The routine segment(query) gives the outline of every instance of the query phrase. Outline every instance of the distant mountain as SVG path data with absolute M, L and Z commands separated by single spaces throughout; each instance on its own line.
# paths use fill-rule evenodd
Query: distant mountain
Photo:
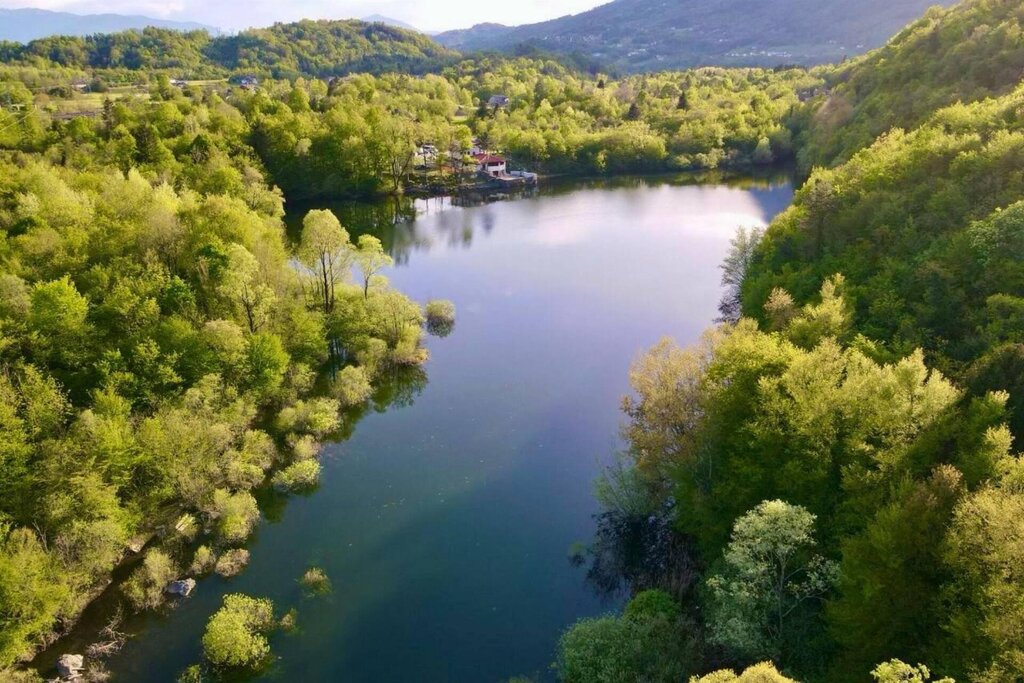
M 487 50 L 510 51 L 529 46 L 546 51 L 583 56 L 629 72 L 708 65 L 776 65 L 782 63 L 815 64 L 840 60 L 879 46 L 904 25 L 922 15 L 931 4 L 951 5 L 955 0 L 616 0 L 588 11 L 540 23 L 511 27 L 491 23 L 439 34 L 434 38 L 444 45 L 463 51 Z
M 391 26 L 408 30 L 420 32 L 418 28 L 400 20 L 395 19 L 379 14 L 372 14 L 361 18 L 361 21 L 369 23 L 382 23 Z
M 220 33 L 218 29 L 198 23 L 163 20 L 139 15 L 99 14 L 84 15 L 29 8 L 23 9 L 0 9 L 0 40 L 24 43 L 41 38 L 56 35 L 82 36 L 103 33 L 113 33 L 131 29 L 139 29 L 151 26 L 181 31 L 205 30 L 214 35 Z
M 459 54 L 440 45 L 421 33 L 382 24 L 353 20 L 303 20 L 295 23 L 279 23 L 266 28 L 248 29 L 233 35 L 210 36 L 207 32 L 183 32 L 158 28 L 74 37 L 62 36 L 40 38 L 24 44 L 0 46 L 0 58 L 9 63 L 29 63 L 41 59 L 76 68 L 172 69 L 178 77 L 207 78 L 238 71 L 284 78 L 311 76 L 326 78 L 361 72 L 375 73 L 396 72 L 417 74 L 439 70 L 459 58 Z
M 801 151 L 801 165 L 808 169 L 816 165 L 833 166 L 845 161 L 880 135 L 894 127 L 910 130 L 924 123 L 935 111 L 958 102 L 966 103 L 1003 95 L 1018 87 L 1024 77 L 1024 50 L 1020 37 L 1024 32 L 1024 4 L 1019 0 L 965 0 L 948 9 L 934 9 L 896 35 L 883 47 L 844 64 L 826 75 L 827 86 L 823 97 L 811 104 L 815 109 L 810 134 Z

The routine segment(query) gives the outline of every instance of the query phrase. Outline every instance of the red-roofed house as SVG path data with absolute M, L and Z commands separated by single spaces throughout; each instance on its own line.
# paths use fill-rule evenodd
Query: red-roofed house
M 506 173 L 507 163 L 505 158 L 499 155 L 482 153 L 479 153 L 472 156 L 476 163 L 478 172 L 481 172 L 491 176 L 501 176 Z

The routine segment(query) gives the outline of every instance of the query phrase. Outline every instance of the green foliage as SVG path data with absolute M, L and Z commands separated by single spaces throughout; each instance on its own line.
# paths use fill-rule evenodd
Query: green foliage
M 707 621 L 711 640 L 727 648 L 745 660 L 785 657 L 792 660 L 794 647 L 815 624 L 807 622 L 806 605 L 821 598 L 831 590 L 837 577 L 837 568 L 834 563 L 814 554 L 814 516 L 801 507 L 775 500 L 764 502 L 735 522 L 731 539 L 723 555 L 721 569 L 707 579 L 709 602 Z
M 316 460 L 308 459 L 293 463 L 276 473 L 273 478 L 273 485 L 277 488 L 283 490 L 297 490 L 308 489 L 315 486 L 319 480 L 320 470 L 320 465 Z
M 243 541 L 248 537 L 259 518 L 259 510 L 254 497 L 248 492 L 231 493 L 219 489 L 214 492 L 212 517 L 216 520 L 216 530 L 219 537 L 230 544 Z
M 1024 54 L 1019 45 L 1024 15 L 1020 4 L 1011 0 L 966 0 L 946 9 L 935 7 L 891 39 L 887 45 L 826 72 L 827 96 L 809 104 L 809 136 L 800 152 L 801 164 L 808 169 L 816 165 L 833 165 L 847 160 L 877 137 L 893 128 L 910 129 L 923 123 L 935 110 L 959 102 L 969 103 L 1004 94 L 1017 86 L 1024 63 Z
M 634 597 L 626 607 L 624 617 L 608 616 L 580 620 L 563 634 L 559 644 L 556 666 L 560 679 L 566 683 L 615 683 L 623 681 L 646 681 L 667 683 L 678 680 L 691 671 L 695 663 L 695 648 L 691 624 L 681 616 L 679 605 L 666 593 L 659 591 L 645 591 Z
M 428 324 L 437 325 L 450 325 L 454 323 L 455 319 L 455 307 L 454 303 L 448 300 L 438 299 L 434 299 L 427 302 L 425 306 L 425 316 Z
M 332 394 L 336 396 L 343 407 L 349 407 L 361 405 L 370 397 L 372 390 L 370 380 L 365 369 L 358 366 L 346 366 L 340 370 L 332 381 Z
M 317 567 L 310 567 L 303 575 L 300 579 L 300 584 L 306 592 L 312 595 L 324 595 L 330 593 L 331 589 L 331 582 L 325 571 L 321 568 Z
M 270 73 L 277 77 L 292 78 L 302 74 L 330 77 L 352 72 L 421 71 L 436 69 L 453 59 L 456 53 L 445 49 L 421 34 L 380 24 L 355 21 L 303 21 L 288 24 L 280 23 L 268 28 L 251 29 L 235 34 L 212 37 L 204 31 L 181 32 L 171 29 L 148 27 L 142 30 L 80 37 L 56 36 L 38 39 L 23 45 L 12 46 L 3 56 L 9 61 L 31 62 L 40 58 L 64 66 L 138 70 L 170 69 L 195 77 L 217 75 L 236 70 Z M 168 84 L 155 91 L 163 95 L 170 88 Z
M 214 665 L 220 667 L 255 667 L 270 654 L 270 646 L 265 634 L 274 626 L 273 605 L 270 600 L 253 598 L 242 594 L 230 594 L 225 596 L 223 605 L 208 621 L 202 641 L 205 656 Z
M 879 665 L 870 673 L 877 683 L 927 683 L 932 680 L 930 670 L 924 665 L 911 666 L 897 659 L 894 659 Z M 935 679 L 934 683 L 955 683 L 953 679 L 947 677 L 940 679 Z
M 148 550 L 142 563 L 132 574 L 123 586 L 125 594 L 137 609 L 155 609 L 164 603 L 164 592 L 168 584 L 177 578 L 177 569 L 169 556 L 161 550 L 153 548 Z
M 823 301 L 794 310 L 775 332 L 763 332 L 747 318 L 714 330 L 691 349 L 683 350 L 664 340 L 636 362 L 630 375 L 636 396 L 626 399 L 628 449 L 622 475 L 605 476 L 608 491 L 635 489 L 658 498 L 674 496 L 676 525 L 694 538 L 712 563 L 701 597 L 708 637 L 747 661 L 769 657 L 816 678 L 831 661 L 827 680 L 855 680 L 895 651 L 939 664 L 954 674 L 969 662 L 993 668 L 992 681 L 1004 674 L 1013 658 L 996 656 L 1015 647 L 1008 635 L 984 635 L 982 612 L 997 603 L 957 593 L 964 610 L 983 610 L 972 617 L 951 616 L 950 595 L 965 573 L 947 553 L 943 542 L 958 502 L 985 490 L 986 482 L 1010 477 L 1010 436 L 1004 424 L 1006 394 L 993 394 L 967 401 L 939 372 L 929 370 L 920 351 L 894 362 L 874 360 L 875 347 L 841 328 L 808 336 L 808 322 L 843 315 L 821 313 L 822 307 L 845 312 L 845 300 L 838 290 L 824 292 Z M 952 654 L 948 633 L 955 623 L 977 640 Z M 981 549 L 965 554 L 996 574 L 1000 571 Z M 603 494 L 614 505 L 635 496 Z
M 845 277 L 841 292 L 848 303 L 850 328 L 878 342 L 880 352 L 900 356 L 920 346 L 950 375 L 964 377 L 969 364 L 1001 345 L 1019 343 L 1021 320 L 1020 298 L 1024 297 L 1024 270 L 1017 256 L 1022 245 L 1024 183 L 1013 171 L 1024 149 L 1024 131 L 1016 114 L 1024 101 L 1024 91 L 1020 91 L 972 105 L 959 104 L 937 111 L 917 130 L 889 132 L 838 169 L 817 171 L 797 194 L 794 204 L 774 221 L 759 246 L 742 288 L 743 312 L 759 317 L 774 289 L 785 289 L 798 304 L 811 300 L 822 281 L 840 269 Z M 1016 379 L 1009 376 L 1003 386 L 1009 388 Z
M 739 674 L 729 670 L 722 670 L 698 677 L 691 677 L 690 683 L 797 683 L 794 680 L 778 672 L 774 665 L 768 662 L 763 662 L 749 667 Z

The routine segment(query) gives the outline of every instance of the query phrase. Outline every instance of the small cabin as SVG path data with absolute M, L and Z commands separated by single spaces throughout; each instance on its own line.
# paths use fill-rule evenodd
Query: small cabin
M 507 162 L 505 158 L 499 155 L 479 153 L 472 156 L 476 163 L 478 172 L 483 173 L 487 175 L 496 177 L 505 175 L 507 170 Z
M 509 103 L 509 97 L 502 94 L 495 94 L 490 97 L 488 101 L 488 107 L 495 109 L 506 107 Z

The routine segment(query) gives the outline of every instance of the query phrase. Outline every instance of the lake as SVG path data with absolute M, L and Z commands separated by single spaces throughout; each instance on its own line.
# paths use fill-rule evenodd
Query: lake
M 385 273 L 394 286 L 420 301 L 446 297 L 457 305 L 457 322 L 449 337 L 428 339 L 430 359 L 420 376 L 405 378 L 359 419 L 347 440 L 325 447 L 320 488 L 309 495 L 263 500 L 266 518 L 248 546 L 253 555 L 247 571 L 233 579 L 207 578 L 176 609 L 145 619 L 139 634 L 109 663 L 115 681 L 173 681 L 185 666 L 200 661 L 202 628 L 228 591 L 273 598 L 279 612 L 298 609 L 298 630 L 271 636 L 276 664 L 252 679 L 360 683 L 503 682 L 516 675 L 549 681 L 557 637 L 575 619 L 619 608 L 624 596 L 599 594 L 569 560 L 569 547 L 594 533 L 592 481 L 619 445 L 620 399 L 627 392 L 630 361 L 665 334 L 690 343 L 713 321 L 721 293 L 718 266 L 737 227 L 763 225 L 792 201 L 790 180 L 683 176 L 549 183 L 532 196 L 466 207 L 445 199 L 339 205 L 335 208 L 351 232 L 374 231 L 394 253 L 396 265 Z M 296 581 L 311 564 L 325 568 L 334 590 L 324 598 L 304 598 Z

